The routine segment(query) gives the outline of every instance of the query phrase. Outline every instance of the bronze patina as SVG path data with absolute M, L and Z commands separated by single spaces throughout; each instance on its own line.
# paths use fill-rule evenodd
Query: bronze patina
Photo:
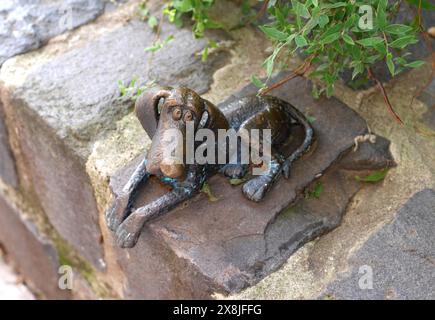
M 195 131 L 207 127 L 217 136 L 219 129 L 233 129 L 237 132 L 243 129 L 271 129 L 271 140 L 272 151 L 270 163 L 264 173 L 249 180 L 242 185 L 242 192 L 249 199 L 256 202 L 261 201 L 279 178 L 283 175 L 288 179 L 292 163 L 308 151 L 314 140 L 313 130 L 307 118 L 298 110 L 287 102 L 272 96 L 258 96 L 254 95 L 241 98 L 220 108 L 217 107 L 188 88 L 156 87 L 142 94 L 136 102 L 135 108 L 136 114 L 145 131 L 153 140 L 146 158 L 139 165 L 107 212 L 106 217 L 109 228 L 116 233 L 118 246 L 129 249 L 135 245 L 145 223 L 166 213 L 181 203 L 198 193 L 208 178 L 219 172 L 230 178 L 243 178 L 253 164 L 240 163 L 212 164 L 184 163 L 168 164 L 163 161 L 163 152 L 167 146 L 163 136 L 166 129 L 177 129 L 185 136 L 187 123 L 192 123 Z M 142 207 L 132 208 L 134 195 L 138 189 L 151 175 L 158 177 L 161 181 L 171 186 L 171 191 Z M 304 138 L 301 144 L 288 155 L 282 149 L 292 138 L 292 130 L 293 126 L 303 126 Z M 196 143 L 195 148 L 200 147 L 201 143 Z

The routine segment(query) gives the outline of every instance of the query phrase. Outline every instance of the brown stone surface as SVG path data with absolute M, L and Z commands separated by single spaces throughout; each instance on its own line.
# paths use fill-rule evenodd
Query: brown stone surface
M 131 101 L 120 100 L 117 80 L 123 80 L 127 85 L 135 76 L 142 77 L 137 81 L 141 84 L 154 79 L 170 84 L 187 85 L 201 92 L 207 91 L 213 80 L 213 72 L 224 64 L 230 55 L 223 49 L 211 54 L 206 63 L 201 63 L 201 53 L 208 39 L 195 40 L 188 27 L 180 29 L 165 20 L 160 35 L 162 39 L 174 34 L 174 40 L 166 45 L 164 52 L 154 57 L 143 50 L 155 42 L 155 34 L 144 21 L 132 17 L 131 12 L 123 12 L 129 8 L 137 9 L 138 2 L 104 16 L 96 22 L 85 26 L 35 52 L 10 59 L 3 64 L 0 75 L 0 92 L 6 115 L 7 125 L 14 133 L 14 153 L 20 160 L 20 175 L 25 177 L 26 189 L 34 193 L 53 226 L 85 258 L 100 270 L 105 270 L 104 252 L 101 245 L 102 237 L 98 221 L 98 211 L 93 189 L 85 166 L 95 141 L 105 136 L 115 127 L 115 123 L 131 111 Z M 214 33 L 209 36 L 217 41 L 229 39 L 224 33 Z M 162 10 L 153 4 L 153 10 Z
M 317 139 L 317 147 L 311 153 L 295 163 L 289 180 L 281 179 L 262 203 L 251 202 L 243 197 L 240 186 L 231 186 L 226 179 L 218 175 L 211 178 L 209 184 L 211 191 L 219 200 L 211 203 L 204 194 L 200 194 L 184 205 L 180 206 L 162 218 L 146 226 L 136 248 L 127 251 L 132 261 L 145 260 L 149 258 L 145 250 L 137 249 L 143 246 L 150 246 L 154 238 L 168 246 L 181 261 L 187 261 L 202 275 L 222 292 L 234 292 L 256 282 L 280 266 L 293 251 L 306 242 L 338 225 L 349 200 L 360 186 L 352 175 L 340 171 L 336 165 L 321 179 L 326 186 L 325 195 L 319 200 L 301 201 L 293 208 L 294 214 L 279 214 L 291 204 L 295 202 L 303 190 L 353 146 L 355 137 L 365 133 L 367 129 L 363 121 L 358 115 L 336 99 L 315 101 L 311 96 L 310 83 L 303 79 L 298 78 L 273 94 L 290 102 L 298 108 L 315 119 L 313 124 Z M 392 164 L 387 142 L 373 150 L 362 148 L 361 155 L 355 159 L 364 159 L 374 167 L 380 167 L 379 162 Z M 138 194 L 136 206 L 148 202 L 167 191 L 154 178 Z M 137 159 L 119 172 L 111 180 L 111 186 L 116 195 L 134 169 Z M 131 264 L 127 276 L 134 274 L 133 270 L 145 277 L 142 266 Z M 251 85 L 236 95 L 242 96 L 255 90 Z M 370 164 L 363 169 L 370 169 Z
M 51 223 L 66 240 L 73 244 L 83 257 L 90 261 L 98 268 L 104 269 L 103 254 L 100 245 L 101 234 L 98 225 L 97 210 L 89 178 L 84 171 L 79 157 L 66 147 L 59 137 L 53 134 L 50 128 L 43 121 L 28 110 L 20 100 L 8 101 L 3 94 L 7 112 L 12 115 L 10 123 L 15 129 L 16 139 L 19 143 L 19 150 L 15 150 L 22 160 L 22 173 L 27 175 L 25 180 L 32 186 L 25 186 L 34 190 L 41 206 L 49 218 Z
M 8 204 L 3 196 L 0 194 L 0 243 L 5 250 L 8 257 L 12 259 L 19 273 L 23 276 L 26 283 L 33 290 L 38 293 L 42 293 L 43 297 L 51 299 L 65 299 L 70 298 L 70 292 L 58 289 L 58 269 L 59 265 L 57 253 L 52 243 L 39 234 L 34 224 L 30 221 L 23 218 L 22 214 Z
M 0 178 L 7 184 L 15 188 L 17 187 L 18 183 L 14 160 L 10 148 L 7 131 L 4 120 L 4 114 L 3 107 L 0 101 Z

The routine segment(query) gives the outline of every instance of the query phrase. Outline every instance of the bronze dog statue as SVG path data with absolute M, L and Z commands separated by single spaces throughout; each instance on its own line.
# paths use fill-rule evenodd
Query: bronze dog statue
M 166 129 L 177 129 L 185 135 L 187 123 L 192 123 L 195 131 L 201 128 L 209 128 L 216 136 L 219 129 L 233 129 L 237 131 L 244 129 L 271 129 L 272 156 L 266 172 L 247 181 L 242 188 L 243 194 L 249 199 L 257 202 L 262 199 L 282 174 L 288 179 L 291 164 L 310 148 L 314 138 L 313 129 L 303 114 L 290 104 L 273 96 L 247 96 L 227 105 L 220 109 L 201 97 L 189 88 L 155 88 L 141 95 L 135 105 L 136 114 L 144 129 L 153 140 L 146 159 L 139 165 L 119 195 L 106 213 L 106 220 L 109 228 L 116 233 L 118 246 L 129 249 L 135 245 L 145 223 L 162 215 L 199 192 L 207 178 L 219 171 L 231 178 L 243 178 L 249 169 L 249 164 L 188 164 L 180 163 L 168 165 L 162 161 L 165 145 L 163 138 Z M 172 190 L 147 205 L 133 210 L 132 206 L 133 196 L 141 183 L 145 182 L 150 175 L 158 176 L 163 182 L 171 185 Z M 291 137 L 292 128 L 295 124 L 302 125 L 305 133 L 304 141 L 293 153 L 286 157 L 279 150 Z

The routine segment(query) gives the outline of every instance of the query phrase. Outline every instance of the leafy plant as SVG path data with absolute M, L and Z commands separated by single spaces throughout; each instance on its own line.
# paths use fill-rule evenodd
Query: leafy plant
M 405 50 L 408 46 L 417 42 L 418 24 L 415 22 L 409 25 L 392 23 L 401 1 L 375 0 L 359 0 L 345 1 L 323 0 L 309 0 L 303 1 L 294 0 L 290 1 L 269 1 L 269 12 L 274 18 L 273 22 L 260 28 L 274 43 L 274 52 L 263 62 L 269 77 L 275 69 L 275 62 L 283 50 L 285 54 L 294 54 L 298 51 L 307 58 L 304 59 L 313 69 L 309 77 L 320 79 L 324 85 L 321 89 L 314 87 L 316 97 L 324 92 L 328 97 L 333 94 L 334 84 L 345 70 L 352 70 L 352 80 L 362 74 L 367 74 L 369 68 L 379 61 L 384 60 L 392 76 L 396 75 L 406 68 L 413 68 L 423 65 L 423 61 L 408 62 Z
M 221 24 L 217 23 L 213 21 L 209 18 L 208 13 L 209 9 L 213 6 L 215 0 L 173 0 L 164 8 L 163 13 L 168 16 L 169 21 L 175 24 L 180 27 L 184 24 L 182 18 L 183 14 L 187 14 L 191 15 L 192 20 L 194 23 L 192 29 L 195 37 L 199 38 L 203 37 L 205 29 L 222 28 Z
M 152 45 L 145 48 L 144 51 L 147 52 L 155 52 L 161 49 L 175 38 L 171 35 L 169 35 L 166 39 L 162 41 L 159 39 L 156 40 Z
M 141 19 L 148 22 L 149 27 L 153 29 L 154 30 L 157 28 L 158 24 L 159 23 L 157 18 L 155 16 L 151 15 L 149 10 L 146 6 L 146 4 L 147 3 L 143 2 L 139 4 L 138 13 Z
M 263 5 L 254 18 L 258 18 L 267 9 L 271 22 L 259 27 L 273 43 L 273 51 L 263 64 L 266 70 L 268 79 L 279 66 L 280 57 L 293 55 L 298 52 L 306 60 L 290 77 L 268 87 L 265 83 L 253 75 L 251 79 L 263 94 L 281 85 L 292 78 L 309 73 L 309 78 L 318 79 L 313 87 L 313 94 L 316 98 L 323 94 L 329 97 L 333 94 L 335 82 L 342 77 L 343 72 L 351 70 L 353 84 L 363 83 L 368 78 L 372 78 L 381 90 L 390 111 L 399 123 L 403 123 L 392 107 L 381 82 L 376 77 L 371 68 L 379 61 L 384 61 L 393 77 L 406 69 L 420 67 L 425 61 L 409 61 L 409 55 L 405 49 L 418 41 L 417 34 L 422 31 L 420 10 L 435 10 L 435 5 L 428 0 L 352 0 L 348 1 L 330 0 L 263 0 Z M 170 21 L 179 26 L 183 24 L 183 15 L 190 15 L 193 22 L 193 32 L 196 38 L 203 37 L 205 29 L 225 27 L 210 19 L 208 14 L 215 1 L 211 0 L 172 0 L 165 6 L 163 11 Z M 400 7 L 405 2 L 416 7 L 417 14 L 410 23 L 400 24 L 393 22 Z M 252 12 L 250 1 L 244 0 L 241 3 L 241 10 L 244 17 Z M 207 59 L 209 48 L 214 47 L 212 43 L 205 47 L 202 53 L 202 61 Z M 149 51 L 158 50 L 163 46 L 157 42 Z
M 128 85 L 125 84 L 122 80 L 118 80 L 118 88 L 120 92 L 120 98 L 125 99 L 130 99 L 134 101 L 144 92 L 155 85 L 155 80 L 147 82 L 145 85 L 138 85 L 138 78 L 136 77 L 132 79 Z

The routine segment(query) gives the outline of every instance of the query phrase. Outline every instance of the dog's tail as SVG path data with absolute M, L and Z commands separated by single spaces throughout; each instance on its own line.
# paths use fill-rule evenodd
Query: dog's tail
M 297 109 L 291 104 L 287 102 L 281 101 L 285 104 L 284 107 L 285 112 L 289 115 L 304 127 L 305 136 L 304 140 L 300 146 L 286 159 L 283 165 L 283 172 L 285 177 L 288 178 L 290 173 L 290 168 L 293 162 L 300 158 L 304 153 L 308 152 L 313 143 L 315 139 L 314 131 L 310 123 L 303 113 Z

